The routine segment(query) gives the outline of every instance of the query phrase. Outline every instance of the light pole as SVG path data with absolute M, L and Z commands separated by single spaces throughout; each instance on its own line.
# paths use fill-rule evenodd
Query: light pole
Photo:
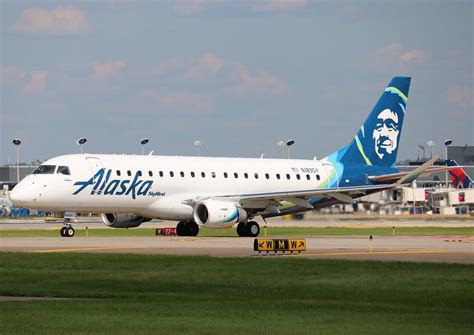
M 446 154 L 445 158 L 446 160 L 445 162 L 447 168 L 448 165 L 448 148 L 453 142 L 453 140 L 451 139 L 446 139 L 444 143 L 446 150 Z M 449 186 L 448 179 L 448 170 L 446 169 L 445 174 L 446 188 L 450 187 Z
M 433 156 L 433 152 L 435 144 L 436 143 L 432 140 L 429 140 L 427 143 L 427 144 L 431 149 L 431 156 L 430 158 L 434 157 Z
M 17 182 L 18 184 L 20 180 L 19 165 L 19 159 L 20 155 L 19 151 L 21 143 L 22 143 L 21 139 L 17 138 L 16 138 L 11 142 L 16 146 L 17 152 Z
M 80 153 L 83 154 L 83 145 L 87 142 L 87 138 L 83 137 L 81 138 L 79 138 L 76 142 L 76 144 L 80 146 Z
M 291 139 L 289 139 L 286 143 L 288 152 L 287 151 L 288 156 L 288 159 L 290 159 L 290 146 L 292 146 L 295 142 L 295 140 Z
M 280 147 L 281 151 L 282 158 L 284 158 L 284 148 L 285 142 L 281 140 L 280 139 L 277 143 L 277 146 Z
M 199 140 L 195 140 L 193 143 L 194 146 L 196 147 L 198 156 L 201 156 L 201 152 L 202 142 Z
M 142 155 L 144 155 L 144 149 L 146 144 L 149 143 L 149 139 L 147 138 L 142 138 L 140 142 L 142 146 Z
M 422 159 L 424 162 L 425 158 L 425 147 L 422 145 L 418 145 L 418 149 L 419 147 L 423 152 L 423 157 Z

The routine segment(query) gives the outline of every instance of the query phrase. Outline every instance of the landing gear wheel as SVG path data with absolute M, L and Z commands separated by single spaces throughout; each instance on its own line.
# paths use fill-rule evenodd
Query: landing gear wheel
M 181 221 L 177 224 L 176 231 L 177 235 L 180 236 L 185 236 L 185 223 L 182 221 Z
M 240 237 L 244 237 L 248 236 L 246 230 L 245 224 L 244 222 L 240 222 L 237 226 L 237 233 Z
M 197 236 L 199 232 L 199 226 L 193 221 L 189 221 L 185 223 L 185 235 L 188 236 Z
M 75 232 L 74 228 L 70 227 L 68 227 L 63 231 L 65 232 L 65 236 L 68 237 L 73 237 L 75 233 Z
M 62 237 L 66 237 L 66 232 L 65 234 L 66 227 L 62 226 L 64 227 L 61 227 L 60 232 L 60 236 Z
M 256 237 L 258 236 L 260 232 L 260 228 L 257 222 L 253 221 L 250 221 L 245 224 L 245 229 L 248 237 Z

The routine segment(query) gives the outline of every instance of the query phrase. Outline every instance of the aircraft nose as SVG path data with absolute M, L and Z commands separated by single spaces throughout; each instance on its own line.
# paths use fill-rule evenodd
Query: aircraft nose
M 19 207 L 27 205 L 27 204 L 33 200 L 31 194 L 29 194 L 27 187 L 23 187 L 26 186 L 21 184 L 23 183 L 19 183 L 19 184 L 15 186 L 11 192 L 10 191 L 9 196 L 10 200 L 14 206 Z

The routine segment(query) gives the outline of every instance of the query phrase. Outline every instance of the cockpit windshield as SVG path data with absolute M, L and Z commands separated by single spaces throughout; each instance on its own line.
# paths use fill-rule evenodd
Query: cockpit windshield
M 35 174 L 53 174 L 55 170 L 56 166 L 54 165 L 41 165 L 32 173 Z
M 57 174 L 68 175 L 70 175 L 70 171 L 68 167 L 66 166 L 59 166 L 57 172 Z

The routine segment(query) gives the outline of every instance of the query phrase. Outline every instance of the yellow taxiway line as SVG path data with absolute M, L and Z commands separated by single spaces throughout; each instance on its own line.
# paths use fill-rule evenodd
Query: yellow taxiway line
M 148 247 L 122 247 L 118 246 L 120 247 L 94 247 L 74 248 L 53 249 L 43 250 L 36 250 L 31 252 L 36 253 L 51 253 L 66 252 L 83 251 L 87 251 L 108 250 L 113 250 L 134 249 L 144 249 Z
M 314 253 L 308 254 L 310 253 L 292 254 L 284 254 L 284 256 L 301 256 L 299 257 L 306 256 L 339 256 L 362 255 L 374 255 L 397 254 L 419 254 L 442 253 L 446 253 L 450 251 L 446 250 L 402 250 L 400 251 L 375 251 L 369 252 L 371 251 L 357 252 L 342 252 L 320 253 Z

